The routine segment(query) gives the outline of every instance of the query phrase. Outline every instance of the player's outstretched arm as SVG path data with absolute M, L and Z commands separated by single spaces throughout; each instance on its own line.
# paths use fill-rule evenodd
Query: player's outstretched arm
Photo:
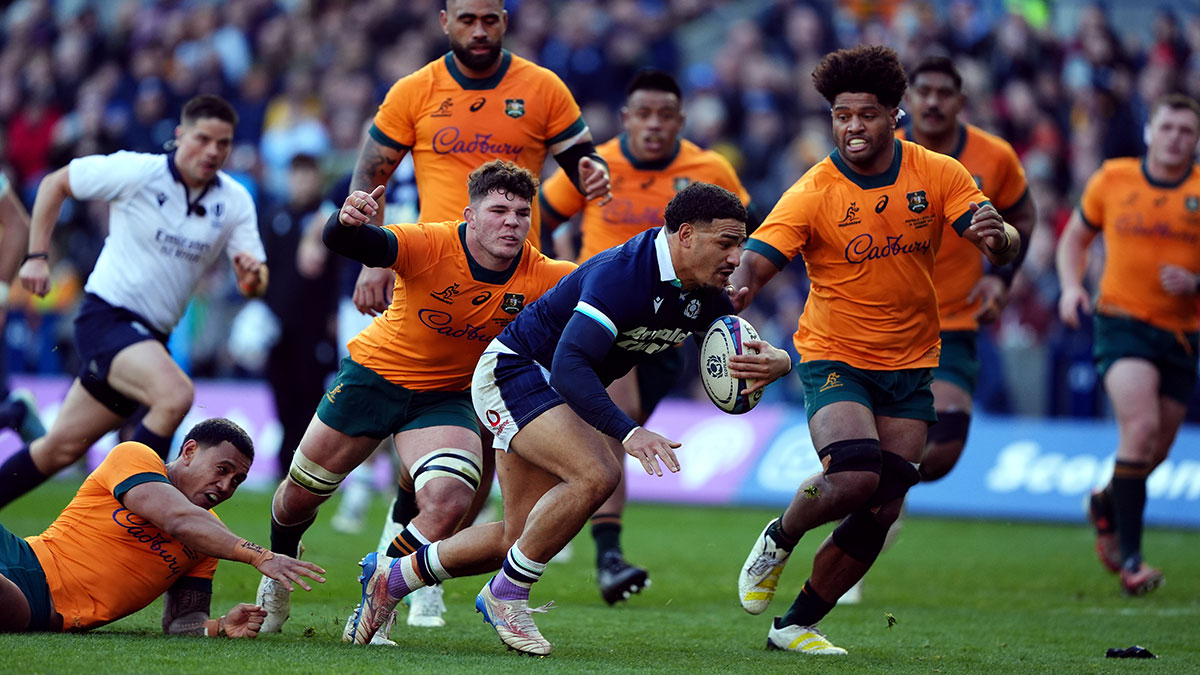
M 1056 265 L 1061 291 L 1059 302 L 1060 319 L 1070 328 L 1078 329 L 1080 320 L 1080 312 L 1090 312 L 1090 300 L 1083 284 L 1083 279 L 1087 257 L 1087 250 L 1097 231 L 1087 226 L 1077 208 L 1072 214 L 1060 238 L 1056 252 Z
M 746 308 L 765 284 L 779 272 L 779 268 L 765 256 L 751 250 L 745 250 L 742 255 L 741 262 L 730 278 L 730 297 L 736 311 L 740 312 Z
M 753 381 L 742 394 L 748 395 L 787 375 L 792 369 L 791 357 L 786 351 L 775 347 L 763 340 L 747 340 L 743 343 L 748 349 L 742 354 L 729 356 L 730 374 L 734 377 Z
M 123 503 L 126 508 L 150 522 L 184 545 L 203 555 L 251 564 L 263 574 L 289 586 L 296 583 L 306 590 L 311 590 L 304 576 L 323 583 L 323 569 L 309 562 L 296 560 L 287 556 L 277 555 L 239 537 L 208 511 L 192 503 L 173 484 L 155 481 L 136 485 L 125 493 Z
M 24 288 L 37 296 L 44 296 L 50 291 L 50 270 L 48 262 L 48 254 L 51 236 L 65 198 L 74 196 L 70 189 L 68 167 L 63 167 L 46 176 L 39 185 L 30 225 L 29 245 L 28 254 L 18 273 L 19 278 Z

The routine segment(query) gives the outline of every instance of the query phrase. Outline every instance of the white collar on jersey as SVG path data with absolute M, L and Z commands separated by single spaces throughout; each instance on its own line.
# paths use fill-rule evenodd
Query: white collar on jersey
M 662 226 L 655 240 L 655 246 L 657 262 L 660 269 L 660 281 L 671 283 L 676 286 L 680 286 L 680 282 L 674 268 L 667 239 L 667 234 L 666 227 Z

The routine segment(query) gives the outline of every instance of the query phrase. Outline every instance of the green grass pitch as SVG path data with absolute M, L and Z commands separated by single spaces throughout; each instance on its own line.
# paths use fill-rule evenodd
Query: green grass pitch
M 577 537 L 571 562 L 551 565 L 533 593 L 536 605 L 553 599 L 558 607 L 536 620 L 556 651 L 541 661 L 508 652 L 473 610 L 474 596 L 487 577 L 453 580 L 446 585 L 446 629 L 411 629 L 400 620 L 392 636 L 400 647 L 352 647 L 340 643 L 341 626 L 358 597 L 357 560 L 376 542 L 376 528 L 355 536 L 336 534 L 327 525 L 336 502 L 331 501 L 305 539 L 307 557 L 328 569 L 328 582 L 310 594 L 296 592 L 291 617 L 282 634 L 237 641 L 162 636 L 161 601 L 126 619 L 86 635 L 0 635 L 0 673 L 209 673 L 532 672 L 763 673 L 815 668 L 824 673 L 1200 673 L 1200 567 L 1196 532 L 1150 530 L 1145 540 L 1148 559 L 1166 571 L 1168 584 L 1145 598 L 1122 598 L 1115 577 L 1103 571 L 1093 555 L 1087 524 L 1057 525 L 909 518 L 896 546 L 882 556 L 868 577 L 863 604 L 837 608 L 821 625 L 834 643 L 849 650 L 848 657 L 823 658 L 768 651 L 764 648 L 770 615 L 784 611 L 809 572 L 812 551 L 829 530 L 814 532 L 802 541 L 783 576 L 779 598 L 765 616 L 743 613 L 736 600 L 736 576 L 746 552 L 772 511 L 635 504 L 626 513 L 624 543 L 629 559 L 650 569 L 654 586 L 624 605 L 606 607 L 595 588 L 590 536 Z M 78 482 L 55 481 L 3 511 L 0 522 L 21 536 L 40 532 L 71 497 Z M 237 533 L 267 544 L 269 494 L 244 491 L 217 511 Z M 238 601 L 252 602 L 259 577 L 249 566 L 222 562 L 215 583 L 214 611 L 222 612 Z M 1105 659 L 1106 648 L 1141 644 L 1161 656 L 1155 661 Z M 383 517 L 384 499 L 377 498 L 371 513 L 373 524 Z

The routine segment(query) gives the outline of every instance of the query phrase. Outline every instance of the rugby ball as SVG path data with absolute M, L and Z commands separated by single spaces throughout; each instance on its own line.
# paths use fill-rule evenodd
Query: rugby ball
M 700 376 L 707 394 L 717 407 L 731 414 L 742 414 L 754 408 L 761 398 L 763 390 L 759 390 L 748 396 L 743 395 L 743 391 L 748 387 L 751 381 L 733 377 L 730 372 L 729 357 L 737 354 L 758 352 L 752 349 L 743 347 L 744 341 L 760 339 L 756 331 L 747 321 L 736 316 L 726 315 L 717 319 L 709 326 L 700 348 L 699 359 Z

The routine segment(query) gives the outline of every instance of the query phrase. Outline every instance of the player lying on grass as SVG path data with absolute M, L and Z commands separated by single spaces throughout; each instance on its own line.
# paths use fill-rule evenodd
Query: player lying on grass
M 272 553 L 234 534 L 208 510 L 230 498 L 246 477 L 253 459 L 253 443 L 245 431 L 225 418 L 214 418 L 199 423 L 187 434 L 178 459 L 166 466 L 153 450 L 139 442 L 118 444 L 83 484 L 61 515 L 40 535 L 22 540 L 0 525 L 0 632 L 55 631 L 86 631 L 135 613 L 166 592 L 162 626 L 165 633 L 255 638 L 266 614 L 260 607 L 241 602 L 220 618 L 210 618 L 212 580 L 219 558 L 247 563 L 278 581 L 311 590 L 304 576 L 323 583 L 321 567 Z
M 371 553 L 362 561 L 362 605 L 343 639 L 364 645 L 386 623 L 397 601 L 416 589 L 448 579 L 500 570 L 480 591 L 475 605 L 509 648 L 534 655 L 548 655 L 553 648 L 534 624 L 528 602 L 532 585 L 542 576 L 548 561 L 570 541 L 617 486 L 622 474 L 614 446 L 637 458 L 648 473 L 662 475 L 660 460 L 674 473 L 680 469 L 674 450 L 679 444 L 640 426 L 616 406 L 604 388 L 651 355 L 705 330 L 713 320 L 734 310 L 725 289 L 739 261 L 746 235 L 744 206 L 735 195 L 713 184 L 693 183 L 678 192 L 666 207 L 663 228 L 653 228 L 587 261 L 514 319 L 485 350 L 473 374 L 472 395 L 476 413 L 496 436 L 497 472 L 503 498 L 503 521 L 470 527 L 444 540 L 426 544 L 401 559 Z M 764 342 L 751 345 L 761 352 L 730 358 L 733 376 L 756 380 L 755 391 L 787 373 L 791 366 L 787 353 Z

